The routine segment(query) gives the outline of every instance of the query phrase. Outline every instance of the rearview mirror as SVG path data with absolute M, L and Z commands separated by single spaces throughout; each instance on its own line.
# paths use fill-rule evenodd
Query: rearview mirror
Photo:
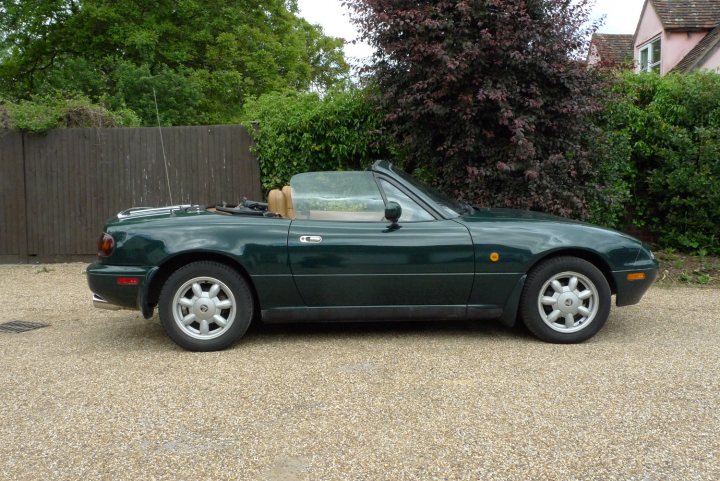
M 385 211 L 385 218 L 389 221 L 394 225 L 397 223 L 402 213 L 402 208 L 398 203 L 393 201 L 389 201 L 386 206 Z

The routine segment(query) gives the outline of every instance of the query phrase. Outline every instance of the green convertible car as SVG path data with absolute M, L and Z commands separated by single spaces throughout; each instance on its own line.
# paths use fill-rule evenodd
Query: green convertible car
M 637 303 L 655 279 L 659 265 L 648 247 L 630 236 L 591 225 L 534 212 L 503 209 L 475 209 L 452 200 L 384 161 L 377 161 L 368 171 L 303 173 L 293 177 L 290 186 L 270 192 L 267 204 L 247 201 L 235 206 L 219 205 L 209 207 L 185 205 L 162 208 L 132 208 L 109 220 L 99 241 L 99 259 L 86 270 L 95 307 L 138 309 L 149 319 L 157 306 L 164 331 L 180 346 L 195 351 L 219 350 L 232 344 L 244 334 L 253 319 L 274 322 L 458 319 L 476 320 L 495 319 L 511 327 L 519 319 L 542 341 L 572 343 L 584 341 L 599 331 L 608 318 L 613 293 L 618 307 Z

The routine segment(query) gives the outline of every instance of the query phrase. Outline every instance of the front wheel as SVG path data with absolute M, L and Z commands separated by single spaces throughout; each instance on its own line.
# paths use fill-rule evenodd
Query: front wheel
M 159 299 L 159 314 L 163 328 L 171 339 L 183 348 L 193 351 L 213 351 L 223 349 L 234 343 L 247 331 L 253 316 L 253 299 L 248 284 L 235 270 L 224 264 L 208 261 L 201 261 L 189 264 L 175 271 L 164 284 Z
M 531 332 L 544 341 L 556 343 L 576 343 L 584 341 L 596 334 L 606 322 L 609 315 L 611 303 L 611 290 L 603 274 L 592 264 L 582 259 L 573 257 L 557 257 L 545 261 L 532 270 L 528 276 L 521 299 L 520 310 L 520 317 Z

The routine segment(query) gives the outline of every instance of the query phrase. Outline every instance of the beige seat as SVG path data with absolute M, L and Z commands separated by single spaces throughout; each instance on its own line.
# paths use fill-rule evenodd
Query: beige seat
M 269 192 L 268 199 L 268 211 L 273 213 L 278 214 L 283 217 L 288 217 L 287 206 L 287 201 L 284 193 L 278 189 L 274 189 Z
M 286 203 L 286 207 L 287 217 L 291 219 L 295 219 L 295 211 L 293 206 L 292 189 L 290 186 L 284 186 L 282 189 L 282 193 L 284 194 Z
M 278 214 L 283 217 L 293 219 L 295 218 L 295 212 L 293 207 L 292 194 L 292 188 L 289 186 L 284 186 L 282 190 L 274 189 L 269 192 L 268 199 L 268 211 L 274 213 Z

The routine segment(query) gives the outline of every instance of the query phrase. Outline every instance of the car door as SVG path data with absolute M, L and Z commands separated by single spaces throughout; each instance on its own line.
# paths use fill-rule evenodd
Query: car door
M 331 172 L 331 180 L 318 182 L 311 178 L 294 181 L 293 187 L 296 216 L 290 227 L 288 243 L 290 265 L 296 286 L 308 307 L 403 306 L 409 309 L 437 306 L 454 306 L 464 313 L 473 282 L 474 256 L 472 241 L 468 229 L 456 221 L 436 218 L 413 201 L 401 187 L 384 180 L 379 183 L 385 188 L 381 191 L 372 172 Z M 389 200 L 399 201 L 404 212 L 396 226 L 383 219 L 385 203 Z M 352 212 L 342 205 L 351 205 Z

